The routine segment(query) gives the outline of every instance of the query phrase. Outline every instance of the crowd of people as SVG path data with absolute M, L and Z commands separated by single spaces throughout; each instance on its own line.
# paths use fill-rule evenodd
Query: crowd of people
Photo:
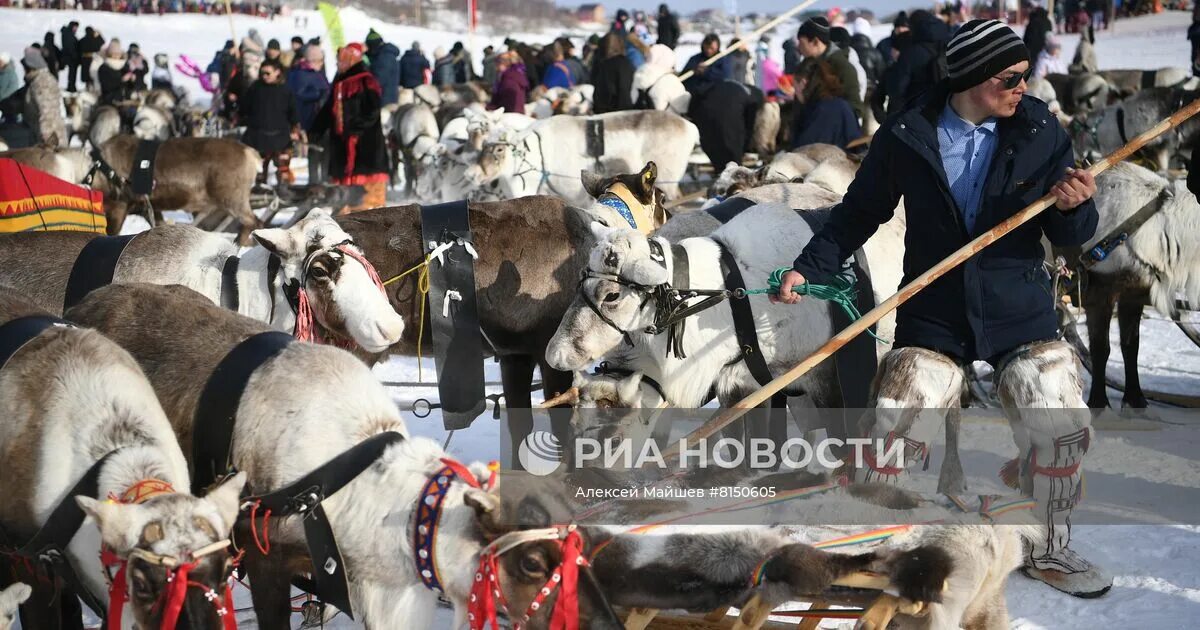
M 46 9 L 62 9 L 89 10 L 132 14 L 136 15 L 178 13 L 213 14 L 224 14 L 230 9 L 236 14 L 264 17 L 273 17 L 279 15 L 284 6 L 276 3 L 235 1 L 228 4 L 222 0 L 73 0 L 65 4 L 59 0 L 0 0 L 0 7 L 16 7 Z

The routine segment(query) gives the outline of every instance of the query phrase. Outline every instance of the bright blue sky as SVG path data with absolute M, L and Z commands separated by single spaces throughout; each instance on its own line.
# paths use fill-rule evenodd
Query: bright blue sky
M 824 0 L 813 5 L 812 9 L 827 9 L 837 6 L 847 9 L 858 8 L 868 8 L 880 15 L 886 15 L 900 9 L 907 9 L 914 6 L 933 5 L 934 1 L 924 2 L 920 0 L 862 0 L 852 3 L 845 3 L 834 0 Z M 684 14 L 706 8 L 723 8 L 728 11 L 732 6 L 732 0 L 666 0 L 673 11 Z M 738 0 L 738 8 L 742 14 L 755 11 L 778 12 L 796 5 L 799 0 Z M 610 15 L 615 13 L 617 8 L 655 10 L 662 0 L 615 0 L 602 2 L 606 7 Z M 555 0 L 559 6 L 574 7 L 587 3 L 586 1 L 566 0 Z

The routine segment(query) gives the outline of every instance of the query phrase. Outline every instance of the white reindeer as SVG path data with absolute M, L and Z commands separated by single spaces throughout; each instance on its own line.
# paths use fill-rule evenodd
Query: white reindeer
M 321 335 L 352 341 L 369 354 L 381 353 L 400 339 L 405 325 L 374 281 L 359 248 L 325 210 L 315 210 L 291 228 L 266 228 L 253 232 L 258 244 L 239 257 L 236 274 L 237 312 L 287 332 L 297 330 L 298 317 L 302 324 L 300 332 L 311 323 Z M 116 266 L 113 281 L 118 283 L 141 282 L 181 284 L 197 291 L 219 304 L 223 293 L 232 290 L 224 282 L 224 268 L 230 258 L 238 257 L 238 248 L 221 236 L 187 226 L 167 225 L 144 232 L 130 242 Z M 62 270 L 71 268 L 88 237 L 81 235 L 65 239 L 46 233 L 6 235 L 0 258 L 7 261 L 0 271 L 0 281 L 26 292 L 46 309 L 61 309 L 66 286 Z M 271 273 L 272 257 L 279 261 L 279 273 Z
M 660 187 L 670 197 L 679 197 L 679 182 L 685 173 L 688 159 L 700 135 L 696 126 L 675 114 L 652 111 L 617 112 L 590 117 L 558 116 L 538 122 L 521 133 L 485 143 L 478 160 L 467 169 L 466 177 L 475 189 L 497 182 L 504 199 L 539 194 L 554 194 L 574 203 L 587 203 L 588 196 L 577 175 L 583 169 L 596 169 L 598 161 L 603 173 L 628 172 L 651 160 L 658 165 Z M 589 157 L 586 132 L 587 122 L 598 119 L 604 122 L 605 154 L 599 158 Z
M 669 356 L 666 335 L 651 335 L 644 330 L 655 323 L 654 301 L 646 291 L 671 281 L 676 267 L 670 242 L 654 236 L 663 254 L 661 261 L 651 257 L 650 239 L 630 230 L 616 230 L 593 224 L 599 242 L 589 257 L 588 277 L 547 348 L 547 360 L 558 369 L 579 371 L 620 348 L 625 367 L 655 378 L 674 407 L 701 407 L 712 387 L 724 405 L 759 387 L 742 360 L 730 312 L 726 307 L 710 308 L 690 318 L 683 334 L 683 348 L 688 358 Z M 788 264 L 812 236 L 811 228 L 791 207 L 779 204 L 761 204 L 751 208 L 709 237 L 688 238 L 676 244 L 688 255 L 688 288 L 706 289 L 726 288 L 720 266 L 719 247 L 729 248 L 749 289 L 761 286 L 774 269 Z M 769 304 L 765 295 L 749 296 L 755 315 L 756 333 L 769 369 L 781 372 L 811 352 L 834 333 L 827 305 L 810 299 L 795 307 Z M 831 375 L 819 368 L 793 385 L 792 392 L 805 391 L 820 407 L 832 400 Z M 903 245 L 897 241 L 882 248 L 891 255 L 868 264 L 873 269 L 899 257 Z M 890 296 L 896 287 L 873 282 L 878 291 Z M 876 237 L 882 243 L 896 238 L 893 232 L 881 231 Z M 632 348 L 621 346 L 625 338 L 632 342 Z

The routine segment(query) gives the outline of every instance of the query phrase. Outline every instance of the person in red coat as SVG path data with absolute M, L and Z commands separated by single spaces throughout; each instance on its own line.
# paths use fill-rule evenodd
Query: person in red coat
M 362 206 L 347 209 L 353 211 L 385 205 L 389 164 L 380 116 L 382 99 L 382 88 L 363 62 L 365 47 L 357 42 L 346 45 L 338 53 L 337 62 L 338 70 L 331 87 L 331 94 L 314 120 L 312 136 L 317 136 L 327 130 L 331 132 L 330 176 L 334 184 L 363 186 L 366 192 Z
M 493 110 L 503 108 L 505 112 L 523 114 L 530 84 L 526 72 L 526 67 L 518 54 L 513 51 L 509 51 L 500 56 L 496 67 L 500 76 L 494 89 L 492 99 L 488 106 L 488 110 Z

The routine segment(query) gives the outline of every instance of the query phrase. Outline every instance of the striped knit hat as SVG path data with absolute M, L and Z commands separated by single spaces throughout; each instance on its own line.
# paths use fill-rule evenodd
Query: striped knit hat
M 948 72 L 951 92 L 962 92 L 982 83 L 1007 68 L 1022 61 L 1030 61 L 1029 52 L 1021 39 L 1006 25 L 996 20 L 983 20 L 977 19 L 965 23 L 948 43 L 946 52 Z

